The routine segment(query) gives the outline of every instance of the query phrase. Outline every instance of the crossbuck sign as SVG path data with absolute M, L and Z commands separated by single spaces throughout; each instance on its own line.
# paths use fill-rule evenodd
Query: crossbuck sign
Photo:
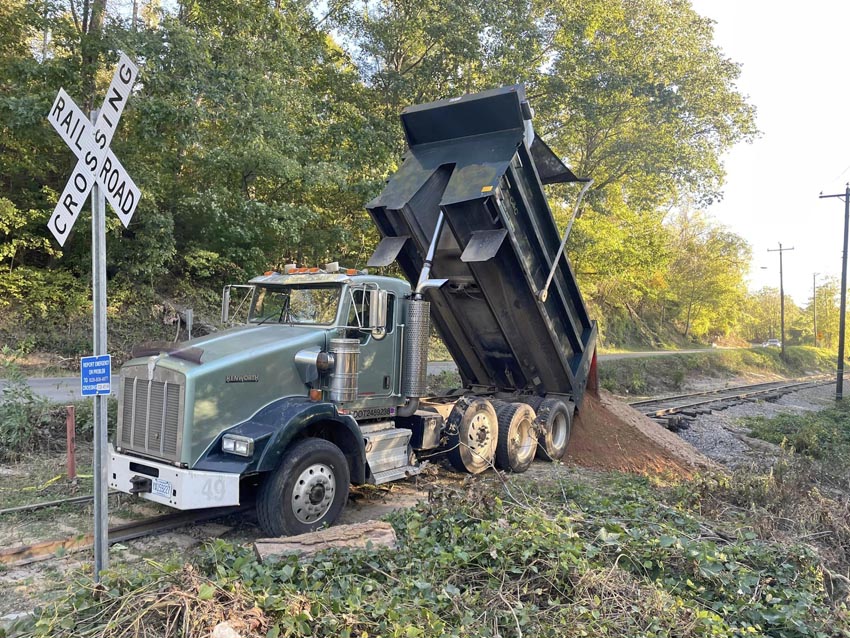
M 47 225 L 60 245 L 64 245 L 88 197 L 91 192 L 92 229 L 93 357 L 83 357 L 81 382 L 84 396 L 86 388 L 93 389 L 94 455 L 93 463 L 94 489 L 94 582 L 100 582 L 101 573 L 108 565 L 108 475 L 107 404 L 104 394 L 108 393 L 110 373 L 107 350 L 105 201 L 109 202 L 126 228 L 129 223 L 140 199 L 140 192 L 109 147 L 120 118 L 138 74 L 138 67 L 123 53 L 108 90 L 106 98 L 93 123 L 61 88 L 48 115 L 49 121 L 77 157 L 77 164 Z M 98 370 L 96 381 L 90 374 Z
M 64 244 L 95 182 L 103 189 L 106 199 L 117 214 L 124 226 L 128 226 L 140 199 L 140 191 L 109 147 L 115 130 L 138 73 L 138 67 L 123 53 L 109 87 L 106 98 L 93 125 L 89 119 L 64 90 L 60 89 L 48 116 L 49 121 L 78 158 L 77 164 L 60 197 L 57 205 L 48 223 L 48 227 L 60 245 Z

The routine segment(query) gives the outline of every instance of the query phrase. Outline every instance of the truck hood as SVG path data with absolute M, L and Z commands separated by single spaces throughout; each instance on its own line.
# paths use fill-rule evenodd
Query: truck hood
M 272 325 L 248 326 L 236 328 L 186 342 L 184 346 L 201 350 L 200 357 L 200 364 L 210 363 L 235 356 L 240 359 L 251 356 L 256 351 L 268 352 L 272 350 L 291 350 L 294 346 L 315 344 L 318 336 L 323 343 L 326 330 L 313 326 L 292 326 L 273 324 Z
M 301 348 L 313 346 L 326 347 L 327 328 L 315 326 L 268 325 L 242 326 L 177 344 L 156 343 L 144 345 L 134 350 L 134 358 L 127 365 L 150 364 L 152 356 L 157 365 L 177 370 L 188 376 L 195 376 L 211 370 L 224 368 L 250 360 L 263 359 L 267 357 L 287 353 L 293 355 Z

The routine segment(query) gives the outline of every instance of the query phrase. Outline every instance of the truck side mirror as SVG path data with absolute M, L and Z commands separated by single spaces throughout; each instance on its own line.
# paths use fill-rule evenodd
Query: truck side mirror
M 231 299 L 231 290 L 235 288 L 238 289 L 245 289 L 245 294 L 239 302 L 234 313 L 237 319 L 240 315 L 249 305 L 250 300 L 255 288 L 255 285 L 235 284 L 224 285 L 222 296 L 221 319 L 222 324 L 227 325 L 229 319 Z
M 386 290 L 374 289 L 369 291 L 370 296 L 369 311 L 369 324 L 373 338 L 380 340 L 386 335 L 387 330 L 388 294 Z
M 230 297 L 230 293 L 231 285 L 226 285 L 223 289 L 222 297 L 221 316 L 221 323 L 226 324 L 228 320 L 229 316 Z

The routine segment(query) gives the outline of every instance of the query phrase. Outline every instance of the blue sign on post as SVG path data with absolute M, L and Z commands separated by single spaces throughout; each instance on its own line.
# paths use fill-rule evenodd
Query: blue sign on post
M 81 358 L 81 390 L 82 396 L 110 395 L 111 391 L 111 355 L 107 355 L 91 356 Z

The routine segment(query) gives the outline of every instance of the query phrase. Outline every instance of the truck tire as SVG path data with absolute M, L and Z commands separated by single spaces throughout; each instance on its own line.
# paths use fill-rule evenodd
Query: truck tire
M 521 402 L 528 405 L 537 412 L 541 404 L 546 398 L 536 395 L 522 397 Z
M 341 450 L 335 445 L 323 439 L 309 438 L 297 442 L 284 454 L 279 466 L 261 484 L 257 498 L 257 513 L 260 526 L 264 533 L 273 536 L 295 535 L 310 532 L 335 522 L 347 501 L 350 480 L 348 464 Z
M 495 463 L 498 468 L 517 473 L 525 472 L 531 464 L 534 459 L 537 446 L 537 432 L 535 422 L 536 415 L 533 409 L 525 403 L 501 403 L 496 409 L 499 432 L 495 458 Z
M 493 464 L 498 435 L 498 421 L 493 405 L 486 399 L 474 397 L 462 397 L 456 403 L 446 422 L 449 446 L 448 457 L 450 462 L 455 469 L 475 474 L 481 473 Z
M 552 461 L 560 460 L 566 452 L 571 432 L 571 411 L 566 403 L 559 399 L 546 399 L 541 402 L 537 412 L 538 444 L 536 457 L 543 460 Z

